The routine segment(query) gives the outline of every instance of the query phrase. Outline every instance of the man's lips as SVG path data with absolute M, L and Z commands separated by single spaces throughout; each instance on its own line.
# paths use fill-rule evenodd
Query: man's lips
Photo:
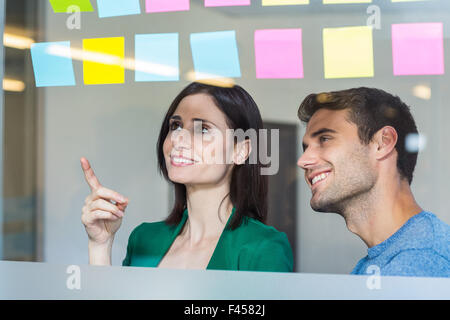
M 325 170 L 317 171 L 313 173 L 308 175 L 307 178 L 309 184 L 312 190 L 316 185 L 317 185 L 321 183 L 326 180 L 331 172 L 331 171 L 332 170 L 329 169 Z

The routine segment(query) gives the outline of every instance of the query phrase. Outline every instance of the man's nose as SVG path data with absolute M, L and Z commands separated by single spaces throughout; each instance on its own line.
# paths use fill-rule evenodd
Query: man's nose
M 297 166 L 305 170 L 309 169 L 312 165 L 313 166 L 317 164 L 317 156 L 313 151 L 313 150 L 309 148 L 307 149 L 306 149 L 300 157 L 297 162 Z

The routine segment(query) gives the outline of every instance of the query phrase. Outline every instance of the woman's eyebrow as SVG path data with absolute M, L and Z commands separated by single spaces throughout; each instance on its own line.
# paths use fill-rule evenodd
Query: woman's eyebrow
M 193 118 L 192 121 L 199 121 L 209 123 L 217 127 L 218 126 L 214 123 L 208 120 L 197 118 Z
M 176 115 L 172 115 L 174 116 L 171 116 L 169 120 L 173 120 L 171 119 L 176 120 L 182 120 L 180 116 Z
M 193 118 L 192 121 L 194 122 L 199 121 L 197 122 L 207 123 L 211 124 L 217 127 L 217 125 L 211 121 L 205 119 L 197 118 Z M 182 121 L 182 120 L 181 116 L 177 115 L 172 115 L 174 116 L 171 116 L 169 120 L 177 120 Z

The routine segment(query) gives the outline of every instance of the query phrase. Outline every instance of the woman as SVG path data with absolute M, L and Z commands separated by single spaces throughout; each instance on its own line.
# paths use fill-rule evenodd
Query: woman
M 239 86 L 226 88 L 191 82 L 175 99 L 167 112 L 161 128 L 157 146 L 159 170 L 175 188 L 175 201 L 172 211 L 165 221 L 150 223 L 143 223 L 134 229 L 129 238 L 126 257 L 123 261 L 123 266 L 139 266 L 169 268 L 263 271 L 293 271 L 292 251 L 285 234 L 263 223 L 267 213 L 267 177 L 260 174 L 262 166 L 258 159 L 250 158 L 252 150 L 257 156 L 256 143 L 245 136 L 233 135 L 233 130 L 253 130 L 257 133 L 262 127 L 262 120 L 258 108 L 249 94 Z M 92 192 L 86 199 L 82 217 L 89 239 L 89 264 L 102 265 L 111 265 L 111 251 L 114 235 L 120 226 L 128 201 L 125 197 L 100 185 L 87 160 L 82 157 L 81 164 Z

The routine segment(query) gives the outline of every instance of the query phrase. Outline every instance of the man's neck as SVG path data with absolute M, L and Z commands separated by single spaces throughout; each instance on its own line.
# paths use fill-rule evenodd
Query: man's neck
M 370 248 L 379 244 L 389 238 L 397 231 L 413 216 L 421 212 L 422 210 L 415 200 L 413 196 L 407 181 L 402 181 L 397 184 L 386 187 L 388 185 L 381 183 L 367 194 L 347 205 L 343 213 L 348 229 L 360 237 L 366 244 Z

